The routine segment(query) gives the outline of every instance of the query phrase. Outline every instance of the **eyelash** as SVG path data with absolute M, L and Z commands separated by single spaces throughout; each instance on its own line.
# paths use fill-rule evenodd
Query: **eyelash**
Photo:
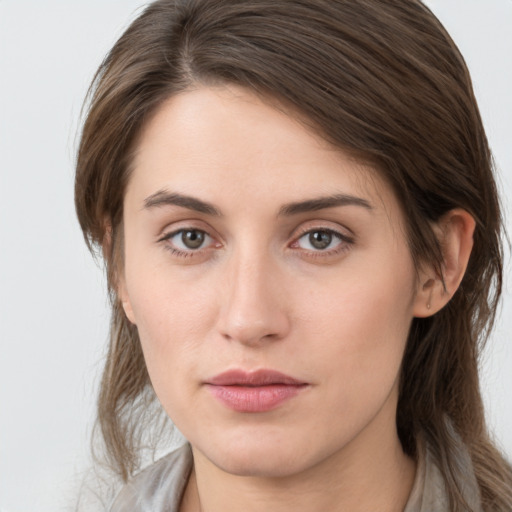
M 353 238 L 329 228 L 305 228 L 300 233 L 288 247 L 297 248 L 301 251 L 307 252 L 309 258 L 327 258 L 348 251 L 354 242 Z M 164 247 L 175 256 L 182 258 L 188 258 L 196 256 L 209 249 L 209 247 L 203 248 L 184 250 L 178 248 L 167 243 L 174 237 L 185 232 L 190 231 L 201 233 L 214 240 L 205 230 L 189 227 L 179 229 L 166 234 L 156 241 L 159 243 L 164 243 Z M 339 240 L 339 243 L 335 248 L 326 250 L 312 250 L 302 249 L 296 246 L 302 238 L 315 232 L 328 234 Z
M 335 256 L 344 252 L 348 251 L 354 242 L 354 239 L 340 232 L 330 228 L 304 228 L 289 247 L 293 247 L 299 243 L 302 238 L 313 233 L 325 233 L 330 235 L 339 240 L 338 244 L 335 248 L 324 250 L 316 250 L 298 249 L 300 250 L 308 252 L 308 257 L 317 258 L 327 258 L 331 256 Z
M 171 245 L 168 242 L 174 237 L 179 234 L 182 234 L 186 232 L 195 232 L 202 233 L 208 237 L 213 239 L 206 231 L 195 228 L 189 227 L 187 228 L 183 228 L 164 234 L 165 235 L 156 241 L 164 244 L 165 249 L 169 251 L 174 255 L 178 257 L 185 258 L 189 258 L 197 255 L 204 252 L 205 248 L 200 248 L 196 250 L 188 249 L 190 250 L 183 250 Z

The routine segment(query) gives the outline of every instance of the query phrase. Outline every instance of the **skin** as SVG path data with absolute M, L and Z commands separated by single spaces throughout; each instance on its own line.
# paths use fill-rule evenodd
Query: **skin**
M 193 447 L 194 467 L 180 510 L 228 511 L 235 510 L 311 511 L 366 510 L 395 511 L 404 509 L 414 479 L 415 465 L 401 450 L 395 426 L 399 370 L 412 317 L 430 315 L 448 301 L 464 272 L 459 256 L 470 252 L 471 224 L 462 211 L 447 217 L 439 233 L 447 233 L 451 258 L 447 264 L 448 288 L 444 290 L 439 279 L 425 274 L 421 286 L 405 240 L 403 214 L 393 193 L 377 172 L 325 143 L 293 118 L 242 88 L 227 86 L 189 90 L 166 101 L 147 123 L 139 139 L 124 203 L 125 259 L 118 292 L 129 320 L 137 325 L 151 381 L 163 407 Z M 273 410 L 261 413 L 242 413 L 231 410 L 212 396 L 203 382 L 234 367 L 250 371 L 263 368 L 277 370 L 308 384 L 294 397 Z M 285 205 L 336 195 L 350 196 L 348 203 L 313 210 L 283 212 Z M 192 230 L 195 237 L 205 234 L 203 243 L 195 250 L 184 245 L 180 230 Z M 309 233 L 331 237 L 326 250 L 312 245 Z M 215 208 L 217 215 L 188 201 L 176 201 L 177 195 L 195 198 Z M 465 245 L 458 242 L 464 234 L 468 240 Z

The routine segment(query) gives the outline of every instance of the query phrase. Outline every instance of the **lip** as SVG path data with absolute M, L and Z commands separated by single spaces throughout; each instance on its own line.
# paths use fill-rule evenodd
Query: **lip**
M 250 372 L 243 370 L 237 369 L 224 372 L 204 382 L 205 386 L 214 397 L 229 408 L 238 412 L 246 412 L 257 413 L 266 412 L 274 409 L 297 395 L 310 384 L 277 371 L 264 369 Z

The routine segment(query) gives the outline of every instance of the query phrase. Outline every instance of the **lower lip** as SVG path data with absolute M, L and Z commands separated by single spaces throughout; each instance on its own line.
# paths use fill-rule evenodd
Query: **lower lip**
M 214 397 L 229 408 L 239 412 L 249 412 L 254 413 L 270 411 L 276 408 L 299 393 L 306 385 L 288 385 L 280 384 L 250 387 L 234 385 L 222 386 L 209 384 L 207 387 Z

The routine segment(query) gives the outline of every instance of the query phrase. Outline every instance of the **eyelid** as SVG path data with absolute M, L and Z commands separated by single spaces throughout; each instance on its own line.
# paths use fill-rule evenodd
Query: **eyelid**
M 336 224 L 335 228 L 332 221 L 308 221 L 295 229 L 295 232 L 289 236 L 293 239 L 286 246 L 291 249 L 297 250 L 305 257 L 312 257 L 327 258 L 349 250 L 351 245 L 356 241 L 353 233 L 349 228 Z M 217 249 L 222 247 L 223 243 L 218 241 L 220 238 L 213 229 L 203 226 L 199 226 L 193 220 L 173 223 L 162 231 L 155 242 L 164 244 L 165 248 L 178 257 L 192 257 L 202 255 L 213 249 Z M 297 246 L 301 238 L 316 231 L 330 233 L 340 241 L 335 247 L 323 249 L 310 249 Z M 211 239 L 207 246 L 202 246 L 196 249 L 192 248 L 182 248 L 171 242 L 172 238 L 181 233 L 187 231 L 196 231 L 201 232 Z
M 167 231 L 166 231 L 161 235 L 158 237 L 157 242 L 161 242 L 172 238 L 179 233 L 186 231 L 195 231 L 202 232 L 209 236 L 211 238 L 213 238 L 206 230 L 194 227 L 189 226 L 185 226 L 183 227 L 177 228 Z
M 207 232 L 203 230 L 195 228 L 188 228 L 184 227 L 186 228 L 181 228 L 170 232 L 166 234 L 161 238 L 160 237 L 159 241 L 166 241 L 170 240 L 176 236 L 181 233 L 194 231 L 202 233 L 207 237 L 213 240 L 213 237 Z M 190 248 L 185 250 L 189 250 L 192 252 L 196 252 L 200 250 L 200 249 L 195 250 Z
M 291 236 L 295 241 L 306 234 L 317 231 L 323 231 L 332 233 L 339 237 L 346 242 L 355 242 L 355 235 L 349 228 L 335 224 L 334 226 L 332 222 L 324 221 L 318 221 L 316 222 L 312 221 L 301 225 Z
M 157 242 L 161 241 L 165 238 L 172 236 L 179 232 L 189 230 L 204 232 L 212 238 L 216 240 L 221 240 L 219 233 L 211 225 L 200 218 L 193 218 L 188 218 L 176 219 L 176 220 L 165 224 L 165 226 L 159 230 L 158 234 L 156 234 Z
M 353 239 L 346 236 L 339 232 L 332 229 L 320 228 L 313 228 L 306 231 L 300 235 L 295 238 L 292 244 L 296 244 L 303 238 L 307 235 L 317 232 L 323 232 L 331 234 L 335 238 L 339 239 L 340 243 L 353 243 Z M 324 250 L 319 249 L 310 251 L 314 252 L 322 252 L 326 253 L 330 251 L 327 249 Z M 303 249 L 306 250 L 308 249 Z
M 319 258 L 328 259 L 339 255 L 351 249 L 355 241 L 352 231 L 347 228 L 342 229 L 341 227 L 337 228 L 332 227 L 325 222 L 315 222 L 300 226 L 297 232 L 293 236 L 292 242 L 287 246 L 297 251 L 301 257 L 318 259 Z M 339 242 L 334 248 L 326 249 L 312 249 L 302 248 L 298 246 L 300 239 L 309 234 L 321 231 L 329 233 L 338 238 Z M 343 232 L 344 230 L 348 231 L 352 234 L 349 235 Z
M 159 235 L 156 241 L 157 244 L 163 244 L 164 248 L 169 251 L 174 255 L 182 258 L 197 257 L 214 248 L 218 248 L 222 247 L 222 243 L 218 242 L 218 237 L 212 233 L 213 230 L 195 225 L 193 225 L 190 221 L 175 223 L 179 226 L 172 225 L 162 231 L 164 232 Z M 207 237 L 211 239 L 209 244 L 196 249 L 188 248 L 183 248 L 175 245 L 171 241 L 175 236 L 187 231 L 195 231 L 203 233 Z

